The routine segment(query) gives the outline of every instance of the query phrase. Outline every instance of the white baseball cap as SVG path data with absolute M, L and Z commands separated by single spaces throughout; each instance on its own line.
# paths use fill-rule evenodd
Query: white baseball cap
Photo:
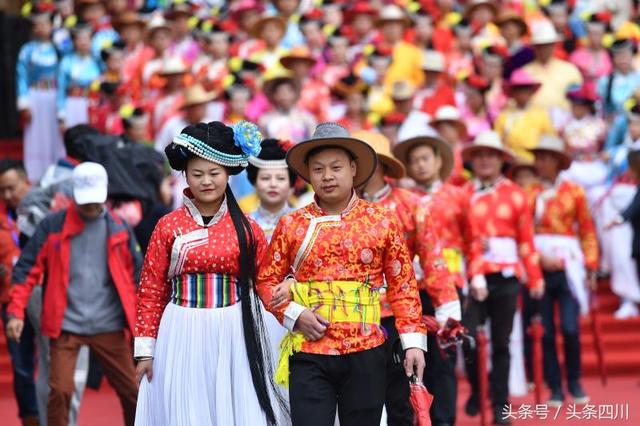
M 92 162 L 84 162 L 75 167 L 72 174 L 73 190 L 73 194 L 76 204 L 81 205 L 97 203 L 103 203 L 107 200 L 108 184 L 108 177 L 105 168 L 100 164 Z

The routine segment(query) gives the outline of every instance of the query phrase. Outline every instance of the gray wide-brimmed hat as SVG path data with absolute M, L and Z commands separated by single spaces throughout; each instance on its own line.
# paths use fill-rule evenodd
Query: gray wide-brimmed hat
M 353 156 L 356 163 L 356 174 L 354 178 L 354 187 L 358 187 L 366 183 L 376 169 L 377 165 L 377 155 L 373 148 L 366 143 L 358 139 L 351 137 L 347 129 L 337 123 L 327 122 L 318 125 L 312 137 L 293 146 L 287 153 L 286 159 L 288 166 L 298 174 L 305 181 L 309 182 L 309 168 L 307 162 L 308 154 L 313 150 L 322 147 L 334 147 L 343 149 L 349 152 Z

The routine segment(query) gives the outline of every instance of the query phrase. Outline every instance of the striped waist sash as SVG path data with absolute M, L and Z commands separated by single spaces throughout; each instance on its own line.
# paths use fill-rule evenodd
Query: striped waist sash
M 171 302 L 179 306 L 194 308 L 203 308 L 207 309 L 216 308 L 222 308 L 236 304 L 240 299 L 239 290 L 237 284 L 237 277 L 223 274 L 208 273 L 204 274 L 197 273 L 178 275 L 172 279 L 172 289 Z

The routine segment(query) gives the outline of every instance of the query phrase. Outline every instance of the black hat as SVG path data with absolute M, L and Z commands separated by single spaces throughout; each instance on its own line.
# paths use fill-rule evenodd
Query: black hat
M 217 121 L 207 123 L 199 123 L 187 126 L 165 149 L 165 153 L 172 168 L 179 171 L 184 171 L 189 160 L 194 157 L 199 157 L 223 166 L 227 168 L 229 174 L 235 175 L 241 172 L 248 164 L 249 157 L 258 155 L 260 151 L 261 135 L 256 125 L 246 121 L 242 121 L 231 127 Z
M 279 169 L 286 168 L 288 172 L 291 187 L 294 187 L 297 176 L 295 172 L 289 168 L 285 160 L 288 146 L 292 144 L 287 141 L 280 141 L 276 139 L 266 139 L 262 142 L 260 154 L 256 157 L 250 157 L 247 169 L 247 177 L 253 186 L 256 182 L 259 169 Z

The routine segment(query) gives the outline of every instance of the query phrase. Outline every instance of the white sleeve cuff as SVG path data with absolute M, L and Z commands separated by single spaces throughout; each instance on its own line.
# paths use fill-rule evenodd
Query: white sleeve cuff
M 25 96 L 22 96 L 18 98 L 17 103 L 17 107 L 18 111 L 21 111 L 29 108 L 29 98 Z
M 294 327 L 298 318 L 301 314 L 307 308 L 295 302 L 291 302 L 284 312 L 284 317 L 283 326 L 289 330 L 289 331 L 293 332 Z
M 145 357 L 153 357 L 155 352 L 156 338 L 150 337 L 134 337 L 134 358 Z
M 427 350 L 427 335 L 422 333 L 415 332 L 411 333 L 404 333 L 400 334 L 400 340 L 402 345 L 403 351 L 411 348 L 416 348 L 421 349 L 426 352 Z
M 474 275 L 471 281 L 471 287 L 478 289 L 487 288 L 487 284 L 486 279 L 484 275 Z
M 435 315 L 437 323 L 444 323 L 450 318 L 459 321 L 461 320 L 461 310 L 460 303 L 458 300 L 446 303 L 436 308 L 435 309 Z

